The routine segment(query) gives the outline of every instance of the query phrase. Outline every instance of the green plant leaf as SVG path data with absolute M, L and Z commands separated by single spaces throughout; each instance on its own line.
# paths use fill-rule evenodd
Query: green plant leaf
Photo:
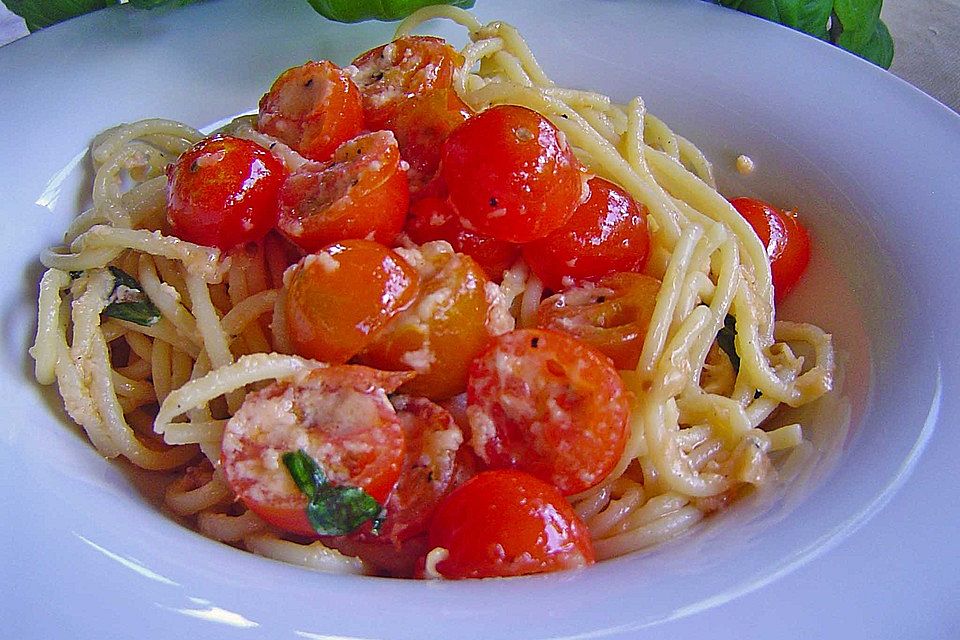
M 119 0 L 4 0 L 5 6 L 11 11 L 24 19 L 27 27 L 31 32 L 71 18 L 119 3 Z
M 102 313 L 106 316 L 128 321 L 143 326 L 151 326 L 159 321 L 161 315 L 159 310 L 147 297 L 143 292 L 142 287 L 136 279 L 117 267 L 110 266 L 109 269 L 114 278 L 114 286 L 107 304 Z
M 319 13 L 325 17 L 334 21 L 351 23 L 374 19 L 388 21 L 399 20 L 411 14 L 422 7 L 437 4 L 446 4 L 468 9 L 474 5 L 474 0 L 319 0 L 308 0 L 311 6 Z
M 846 34 L 844 39 L 852 48 L 840 44 L 843 48 L 856 52 L 871 40 L 876 32 L 882 6 L 882 0 L 834 0 L 833 11 L 840 23 L 842 33 Z
M 738 372 L 740 367 L 740 358 L 736 350 L 735 343 L 736 333 L 736 321 L 734 316 L 727 314 L 724 320 L 724 325 L 718 333 L 716 340 L 719 347 L 729 358 L 734 371 Z
M 779 0 L 778 3 L 783 23 L 803 32 L 823 40 L 828 40 L 828 25 L 833 7 L 833 0 Z
M 284 453 L 281 458 L 298 487 L 307 497 L 312 499 L 316 494 L 316 488 L 327 483 L 326 475 L 310 455 L 301 449 L 295 452 Z
M 894 55 L 894 45 L 892 37 L 885 24 L 878 20 L 871 37 L 861 44 L 862 38 L 845 30 L 841 33 L 837 41 L 838 45 L 867 60 L 885 69 L 889 69 Z

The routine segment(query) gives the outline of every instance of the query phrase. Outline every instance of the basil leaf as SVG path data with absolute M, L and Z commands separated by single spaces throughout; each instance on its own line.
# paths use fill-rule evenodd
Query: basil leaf
M 827 40 L 829 36 L 828 31 L 828 25 L 833 7 L 833 0 L 794 0 L 788 1 L 780 0 L 779 3 L 783 24 L 823 40 Z
M 426 6 L 437 4 L 447 4 L 462 8 L 471 8 L 474 4 L 474 0 L 308 0 L 310 5 L 319 13 L 330 20 L 350 23 L 374 19 L 386 21 L 392 21 L 401 19 Z
M 281 458 L 298 487 L 308 498 L 313 499 L 316 494 L 317 488 L 326 484 L 327 480 L 325 474 L 316 462 L 302 449 L 295 452 L 284 453 Z
M 735 326 L 736 322 L 734 316 L 727 314 L 724 320 L 724 327 L 721 328 L 717 335 L 716 341 L 720 349 L 725 352 L 732 364 L 734 371 L 739 372 L 740 364 L 740 358 L 736 350 L 735 343 L 735 338 L 737 334 Z
M 894 45 L 892 37 L 883 21 L 877 21 L 872 35 L 866 42 L 859 44 L 860 40 L 855 34 L 851 35 L 845 30 L 841 33 L 837 41 L 838 45 L 867 60 L 883 68 L 889 68 L 892 62 L 894 53 Z
M 135 323 L 141 326 L 151 326 L 160 320 L 160 313 L 156 306 L 148 300 L 141 301 L 121 302 L 115 302 L 106 306 L 103 311 L 103 315 L 110 317 Z
M 114 277 L 114 285 L 109 302 L 102 312 L 106 316 L 128 321 L 143 326 L 151 326 L 159 321 L 161 315 L 159 310 L 147 297 L 143 292 L 142 287 L 136 279 L 117 267 L 109 266 L 109 270 Z M 123 286 L 127 291 L 117 291 Z
M 307 516 L 315 531 L 320 535 L 344 535 L 352 532 L 368 521 L 376 519 L 382 511 L 381 505 L 362 489 L 350 486 L 333 486 L 328 484 L 318 488 L 317 493 L 307 506 Z
M 855 53 L 869 42 L 876 31 L 877 25 L 880 21 L 880 14 L 883 0 L 835 0 L 833 11 L 841 26 L 842 32 L 846 34 L 845 41 L 853 47 L 839 45 Z
M 109 6 L 118 4 L 120 0 L 4 0 L 5 6 L 11 11 L 24 19 L 27 27 L 31 32 L 71 18 Z

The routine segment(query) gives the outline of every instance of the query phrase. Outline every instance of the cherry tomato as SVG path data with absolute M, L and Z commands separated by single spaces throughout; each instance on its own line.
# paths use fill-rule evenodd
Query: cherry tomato
M 278 381 L 259 391 L 248 394 L 241 407 L 227 424 L 223 436 L 221 462 L 227 482 L 236 494 L 248 507 L 269 523 L 290 532 L 310 536 L 316 535 L 306 516 L 307 499 L 299 489 L 281 459 L 284 453 L 303 450 L 316 461 L 331 484 L 360 487 L 382 505 L 399 477 L 403 460 L 404 432 L 387 395 L 405 380 L 405 374 L 383 372 L 355 365 L 342 365 L 316 369 L 293 380 Z
M 458 96 L 452 89 L 430 91 L 414 98 L 390 120 L 386 127 L 395 132 L 402 156 L 410 165 L 408 173 L 411 191 L 415 195 L 422 191 L 438 173 L 442 146 L 444 142 L 459 125 L 472 115 L 472 111 Z
M 764 245 L 771 264 L 775 300 L 779 303 L 797 283 L 809 263 L 811 248 L 809 234 L 799 221 L 795 212 L 786 212 L 760 200 L 749 198 L 735 198 L 730 202 L 750 224 Z
M 401 474 L 385 505 L 386 516 L 379 531 L 379 539 L 396 544 L 425 532 L 436 506 L 451 487 L 455 476 L 457 456 L 462 439 L 461 431 L 447 411 L 426 399 L 400 395 L 391 399 L 404 432 L 406 447 Z
M 610 358 L 618 369 L 634 369 L 638 362 L 661 285 L 660 281 L 645 275 L 633 273 L 620 273 L 601 278 L 596 285 L 589 284 L 554 295 L 543 301 L 538 309 L 537 322 L 539 327 L 565 332 L 589 344 Z
M 360 92 L 348 75 L 333 63 L 325 61 L 311 62 L 283 71 L 260 101 L 257 127 L 262 132 L 276 137 L 305 157 L 320 161 L 327 160 L 338 146 L 358 135 L 363 127 L 363 113 Z
M 406 173 L 400 166 L 400 155 L 394 136 L 385 130 L 359 136 L 341 145 L 335 152 L 331 161 L 322 165 L 306 164 L 288 177 L 281 194 L 282 206 L 278 223 L 279 230 L 293 242 L 307 251 L 314 251 L 325 245 L 339 240 L 364 238 L 373 239 L 383 244 L 392 244 L 403 227 L 408 206 L 408 191 Z
M 332 363 L 344 363 L 369 344 L 388 321 L 411 304 L 417 295 L 419 279 L 416 270 L 395 253 L 383 246 L 368 240 L 350 240 L 328 246 L 319 252 L 305 257 L 290 271 L 286 281 L 285 315 L 289 336 L 295 351 L 302 356 Z
M 444 399 L 464 391 L 471 361 L 484 347 L 492 336 L 488 322 L 492 303 L 487 296 L 487 280 L 479 266 L 468 256 L 451 252 L 446 243 L 431 243 L 422 247 L 421 286 L 416 301 L 385 328 L 359 357 L 363 363 L 386 370 L 415 370 L 419 375 L 403 387 L 403 392 L 435 399 Z
M 236 245 L 261 239 L 276 223 L 279 212 L 278 195 L 288 173 L 281 160 L 254 142 L 229 136 L 217 135 L 200 141 L 180 156 L 176 162 L 167 168 L 167 218 L 175 236 L 195 243 L 227 249 Z
M 369 128 L 385 128 L 397 113 L 408 108 L 412 98 L 437 90 L 444 91 L 451 89 L 455 69 L 464 62 L 461 54 L 440 38 L 421 36 L 404 36 L 392 42 L 362 54 L 352 62 L 356 70 L 351 76 L 362 94 L 364 115 Z
M 572 217 L 561 227 L 546 237 L 523 246 L 523 255 L 529 266 L 547 287 L 557 291 L 563 288 L 564 277 L 569 277 L 575 281 L 588 280 L 618 272 L 640 272 L 648 260 L 650 240 L 646 220 L 647 211 L 621 188 L 603 178 L 595 177 L 588 181 L 590 197 L 575 209 Z
M 503 273 L 511 267 L 519 256 L 520 250 L 517 245 L 492 238 L 466 228 L 445 197 L 424 197 L 411 205 L 405 229 L 410 238 L 418 244 L 436 240 L 444 240 L 450 243 L 455 251 L 469 255 L 482 267 L 488 278 L 498 282 L 503 279 Z
M 449 189 L 451 203 L 464 220 L 464 226 L 504 241 L 522 243 L 544 237 L 566 223 L 581 200 L 584 186 L 579 164 L 565 138 L 553 124 L 535 111 L 515 105 L 500 105 L 489 108 L 460 125 L 449 137 L 443 146 L 441 174 Z
M 447 558 L 437 563 L 436 570 L 446 578 L 473 578 L 514 576 L 555 571 L 585 566 L 594 563 L 594 553 L 587 528 L 561 494 L 553 487 L 532 475 L 514 470 L 483 471 L 452 492 L 438 507 L 430 528 L 429 541 L 431 548 L 442 547 L 448 551 Z
M 630 405 L 628 393 L 612 362 L 596 350 L 566 334 L 540 329 L 523 329 L 499 336 L 472 364 L 467 387 L 471 444 L 481 459 L 494 468 L 510 467 L 524 470 L 554 485 L 565 495 L 576 494 L 599 483 L 616 465 L 625 446 Z

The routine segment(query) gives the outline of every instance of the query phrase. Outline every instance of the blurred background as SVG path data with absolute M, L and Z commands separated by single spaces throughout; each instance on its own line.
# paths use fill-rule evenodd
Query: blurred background
M 955 111 L 960 112 L 960 0 L 886 0 L 881 15 L 893 37 L 895 52 L 890 71 L 947 105 Z M 0 47 L 29 34 L 22 19 L 9 11 L 0 0 Z

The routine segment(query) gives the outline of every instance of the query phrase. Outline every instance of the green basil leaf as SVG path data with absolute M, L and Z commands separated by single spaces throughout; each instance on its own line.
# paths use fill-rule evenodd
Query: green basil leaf
M 24 19 L 27 27 L 31 32 L 71 18 L 119 3 L 119 0 L 4 0 L 5 6 L 11 11 Z
M 835 0 L 833 10 L 844 34 L 843 38 L 847 45 L 840 44 L 839 39 L 835 42 L 847 50 L 856 52 L 863 47 L 873 38 L 880 20 L 880 14 L 882 6 L 882 0 Z
M 735 2 L 720 2 L 725 6 L 769 20 L 780 23 L 781 19 L 778 3 L 774 0 L 739 0 Z
M 295 452 L 284 453 L 281 458 L 299 489 L 310 499 L 314 499 L 318 487 L 325 485 L 327 481 L 325 474 L 311 456 L 301 449 Z
M 121 285 L 133 290 L 142 291 L 142 285 L 133 277 L 117 267 L 113 266 L 107 267 L 115 279 L 114 290 Z
M 474 4 L 474 0 L 308 0 L 310 5 L 319 13 L 325 17 L 334 21 L 351 23 L 374 19 L 386 21 L 392 21 L 404 18 L 422 7 L 437 4 L 446 4 L 464 8 L 471 8 Z
M 848 32 L 844 30 L 840 35 L 837 41 L 838 45 L 867 60 L 883 68 L 888 69 L 892 62 L 894 54 L 894 45 L 892 37 L 886 26 L 882 21 L 877 21 L 872 36 L 865 42 L 859 45 L 860 39 L 852 35 L 848 36 Z
M 310 501 L 307 508 L 307 516 L 315 531 L 320 535 L 345 535 L 354 531 L 366 522 L 377 519 L 382 511 L 381 505 L 361 488 L 346 486 L 333 486 L 328 484 L 318 488 L 316 495 Z
M 103 315 L 114 318 L 131 322 L 143 326 L 151 326 L 157 323 L 160 318 L 160 313 L 156 306 L 148 300 L 142 301 L 120 302 L 111 303 L 104 308 Z
M 828 25 L 833 7 L 833 0 L 777 0 L 783 24 L 823 40 L 828 40 Z
M 739 372 L 740 364 L 740 358 L 736 350 L 735 343 L 736 333 L 736 321 L 733 315 L 727 314 L 724 320 L 724 325 L 720 330 L 717 335 L 716 341 L 720 349 L 725 352 L 732 364 L 734 371 Z

